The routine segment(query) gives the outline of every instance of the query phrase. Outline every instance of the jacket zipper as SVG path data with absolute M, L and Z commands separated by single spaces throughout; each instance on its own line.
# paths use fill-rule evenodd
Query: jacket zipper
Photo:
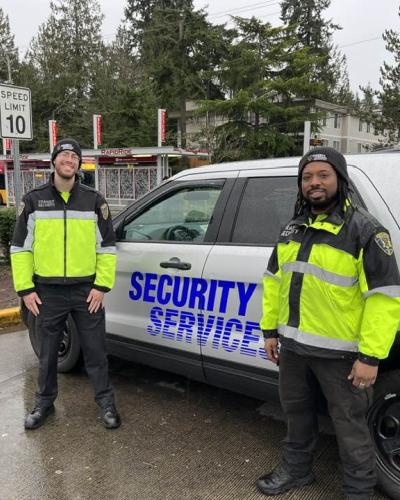
M 67 248 L 66 249 L 67 240 L 67 217 L 66 204 L 63 198 L 63 202 L 64 220 L 64 282 L 66 282 L 67 275 L 66 270 Z

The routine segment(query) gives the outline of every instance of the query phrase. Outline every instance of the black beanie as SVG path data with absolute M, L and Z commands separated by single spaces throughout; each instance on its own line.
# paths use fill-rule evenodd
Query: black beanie
M 349 178 L 347 168 L 347 163 L 345 157 L 339 152 L 335 149 L 330 147 L 319 147 L 311 150 L 305 154 L 299 163 L 298 180 L 299 186 L 301 182 L 301 175 L 304 168 L 310 163 L 316 161 L 321 161 L 329 163 L 333 167 L 336 172 L 346 183 L 348 186 Z
M 56 157 L 60 152 L 65 151 L 73 151 L 78 155 L 79 159 L 79 167 L 82 162 L 82 155 L 81 148 L 79 144 L 76 140 L 69 138 L 60 140 L 54 147 L 51 157 L 51 161 L 53 164 Z

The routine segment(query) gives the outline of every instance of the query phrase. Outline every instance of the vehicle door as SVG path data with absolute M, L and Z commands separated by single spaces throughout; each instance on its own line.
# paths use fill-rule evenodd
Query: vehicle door
M 166 349 L 177 349 L 181 352 L 200 356 L 200 347 L 197 342 L 193 316 L 189 311 L 202 306 L 206 283 L 201 279 L 206 259 L 215 241 L 228 193 L 234 183 L 232 179 L 172 181 L 131 206 L 117 228 L 117 269 L 115 286 L 107 296 L 107 334 L 116 337 L 124 337 L 123 341 Z
M 205 321 L 202 348 L 203 364 L 207 380 L 219 386 L 222 377 L 228 374 L 238 374 L 237 383 L 240 384 L 243 376 L 247 377 L 266 373 L 266 369 L 277 371 L 276 366 L 266 359 L 263 337 L 259 325 L 261 317 L 262 291 L 262 280 L 270 255 L 282 228 L 292 217 L 297 194 L 297 168 L 243 170 L 236 183 L 222 223 L 218 241 L 211 251 L 206 264 L 203 276 L 206 280 L 221 283 L 215 303 L 216 320 Z

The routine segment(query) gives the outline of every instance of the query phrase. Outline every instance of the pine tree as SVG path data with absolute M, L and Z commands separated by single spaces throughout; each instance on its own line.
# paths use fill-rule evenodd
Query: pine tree
M 24 69 L 25 79 L 31 78 L 29 85 L 32 91 L 34 126 L 36 130 L 34 147 L 38 150 L 48 149 L 47 119 L 57 119 L 61 136 L 73 135 L 86 147 L 92 146 L 92 118 L 89 112 L 89 105 L 97 75 L 101 68 L 101 60 L 103 45 L 100 32 L 103 17 L 97 0 L 57 0 L 50 3 L 51 14 L 46 22 L 40 27 L 38 35 L 32 41 Z
M 311 98 L 320 91 L 321 84 L 314 79 L 312 69 L 317 61 L 307 48 L 298 46 L 295 35 L 290 27 L 274 27 L 255 18 L 250 19 L 234 18 L 236 25 L 236 37 L 231 47 L 229 56 L 219 73 L 219 79 L 228 98 L 203 102 L 200 112 L 211 112 L 226 119 L 223 125 L 216 127 L 211 136 L 210 144 L 214 161 L 223 161 L 298 154 L 302 139 L 304 121 L 313 117 L 309 112 Z
M 176 109 L 180 110 L 181 145 L 185 148 L 186 138 L 186 102 L 191 99 L 220 96 L 219 90 L 213 77 L 215 68 L 224 57 L 228 50 L 230 33 L 221 26 L 214 26 L 207 22 L 205 11 L 194 11 L 193 0 L 152 0 L 148 1 L 138 0 L 129 0 L 126 12 L 126 29 L 129 37 L 132 54 L 137 56 L 143 77 L 149 81 L 157 100 L 158 106 L 169 110 Z
M 18 51 L 15 45 L 14 36 L 11 32 L 8 15 L 5 15 L 3 9 L 0 7 L 0 80 L 3 82 L 9 82 L 10 76 L 14 84 L 18 82 L 18 72 L 19 66 Z
M 345 57 L 336 50 L 332 41 L 332 35 L 336 30 L 341 29 L 339 25 L 323 18 L 323 13 L 329 6 L 332 0 L 281 0 L 281 18 L 283 22 L 294 26 L 298 40 L 299 46 L 310 48 L 311 53 L 318 58 L 313 70 L 313 77 L 315 81 L 323 83 L 320 93 L 313 97 L 334 101 L 341 104 L 346 104 L 353 97 L 349 89 Z
M 386 44 L 386 48 L 392 55 L 394 59 L 394 64 L 384 63 L 380 70 L 381 72 L 380 84 L 381 88 L 377 93 L 378 103 L 380 110 L 380 115 L 375 124 L 376 129 L 387 136 L 387 145 L 398 145 L 400 140 L 400 33 L 393 30 L 386 30 L 383 35 Z

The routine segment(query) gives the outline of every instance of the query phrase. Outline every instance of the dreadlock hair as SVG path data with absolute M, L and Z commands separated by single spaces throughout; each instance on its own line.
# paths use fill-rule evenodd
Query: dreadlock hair
M 344 207 L 347 200 L 352 204 L 352 196 L 353 190 L 343 178 L 338 173 L 337 175 L 338 188 L 337 193 L 337 200 L 338 204 L 341 209 L 343 216 L 344 214 Z M 310 206 L 309 202 L 305 199 L 302 193 L 301 184 L 300 180 L 299 186 L 294 212 L 294 218 L 302 215 L 306 212 L 310 210 Z

